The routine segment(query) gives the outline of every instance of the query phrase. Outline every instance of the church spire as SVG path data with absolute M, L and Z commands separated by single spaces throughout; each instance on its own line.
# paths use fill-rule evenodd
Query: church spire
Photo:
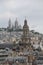
M 25 18 L 24 25 L 27 25 L 27 20 Z
M 23 31 L 23 35 L 22 40 L 25 41 L 26 44 L 28 40 L 29 31 L 29 27 L 27 23 L 27 20 L 25 18 L 24 22 Z
M 23 35 L 27 37 L 27 36 L 29 33 L 29 26 L 27 24 L 27 20 L 25 18 L 24 22 L 23 31 Z

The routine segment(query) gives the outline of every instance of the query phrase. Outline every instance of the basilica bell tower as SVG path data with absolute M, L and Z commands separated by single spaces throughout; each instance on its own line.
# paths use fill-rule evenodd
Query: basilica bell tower
M 27 24 L 27 20 L 25 18 L 23 28 L 23 34 L 22 39 L 23 43 L 27 43 L 29 40 L 28 35 L 29 37 L 29 26 Z
M 23 33 L 24 37 L 28 37 L 29 32 L 29 28 L 27 24 L 27 20 L 25 18 L 23 29 Z

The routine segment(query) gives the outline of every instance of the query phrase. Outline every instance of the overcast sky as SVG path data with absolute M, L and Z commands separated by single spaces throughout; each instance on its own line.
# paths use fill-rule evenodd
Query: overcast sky
M 0 27 L 7 27 L 8 25 L 9 18 L 11 18 L 12 23 L 14 24 L 14 22 L 16 19 L 17 16 L 17 19 L 19 23 L 19 24 L 23 25 L 25 17 L 26 17 L 28 24 L 30 28 L 31 29 L 32 29 L 41 33 L 43 33 L 43 0 L 0 0 Z

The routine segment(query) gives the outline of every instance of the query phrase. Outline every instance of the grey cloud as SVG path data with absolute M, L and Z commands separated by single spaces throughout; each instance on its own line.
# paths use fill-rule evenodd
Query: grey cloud
M 41 28 L 43 28 L 43 25 L 42 24 L 43 24 L 43 0 L 0 0 L 0 15 L 5 16 L 5 15 L 3 15 L 5 13 L 8 12 L 8 13 L 11 13 L 10 15 L 14 16 L 12 18 L 14 17 L 15 18 L 15 17 L 18 17 L 19 18 L 19 23 L 23 25 L 23 21 L 24 21 L 25 15 L 27 17 L 28 20 L 28 25 L 29 23 L 31 24 L 28 26 L 35 25 L 35 26 L 38 26 L 37 28 L 34 29 L 37 30 L 40 32 L 40 31 L 43 32 Z M 2 17 L 2 20 L 0 19 L 1 22 L 0 23 L 3 24 L 3 25 L 6 24 L 7 25 L 5 22 L 7 22 L 8 21 L 8 18 L 7 19 L 5 18 L 3 19 L 3 17 Z M 40 30 L 38 30 L 40 26 Z M 7 15 L 6 15 L 7 16 Z M 7 21 L 6 21 L 7 20 Z

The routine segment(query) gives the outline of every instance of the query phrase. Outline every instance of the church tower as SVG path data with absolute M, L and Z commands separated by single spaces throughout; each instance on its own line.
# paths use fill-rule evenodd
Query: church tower
M 11 19 L 9 19 L 8 25 L 8 29 L 11 29 L 12 27 L 11 23 Z
M 23 31 L 22 42 L 24 43 L 28 43 L 29 39 L 28 35 L 29 37 L 29 26 L 27 24 L 27 20 L 25 18 L 24 22 Z
M 27 20 L 25 18 L 23 29 L 23 33 L 24 37 L 28 37 L 29 32 L 29 28 L 27 24 Z
M 15 30 L 19 29 L 18 28 L 18 22 L 16 17 L 15 26 Z

